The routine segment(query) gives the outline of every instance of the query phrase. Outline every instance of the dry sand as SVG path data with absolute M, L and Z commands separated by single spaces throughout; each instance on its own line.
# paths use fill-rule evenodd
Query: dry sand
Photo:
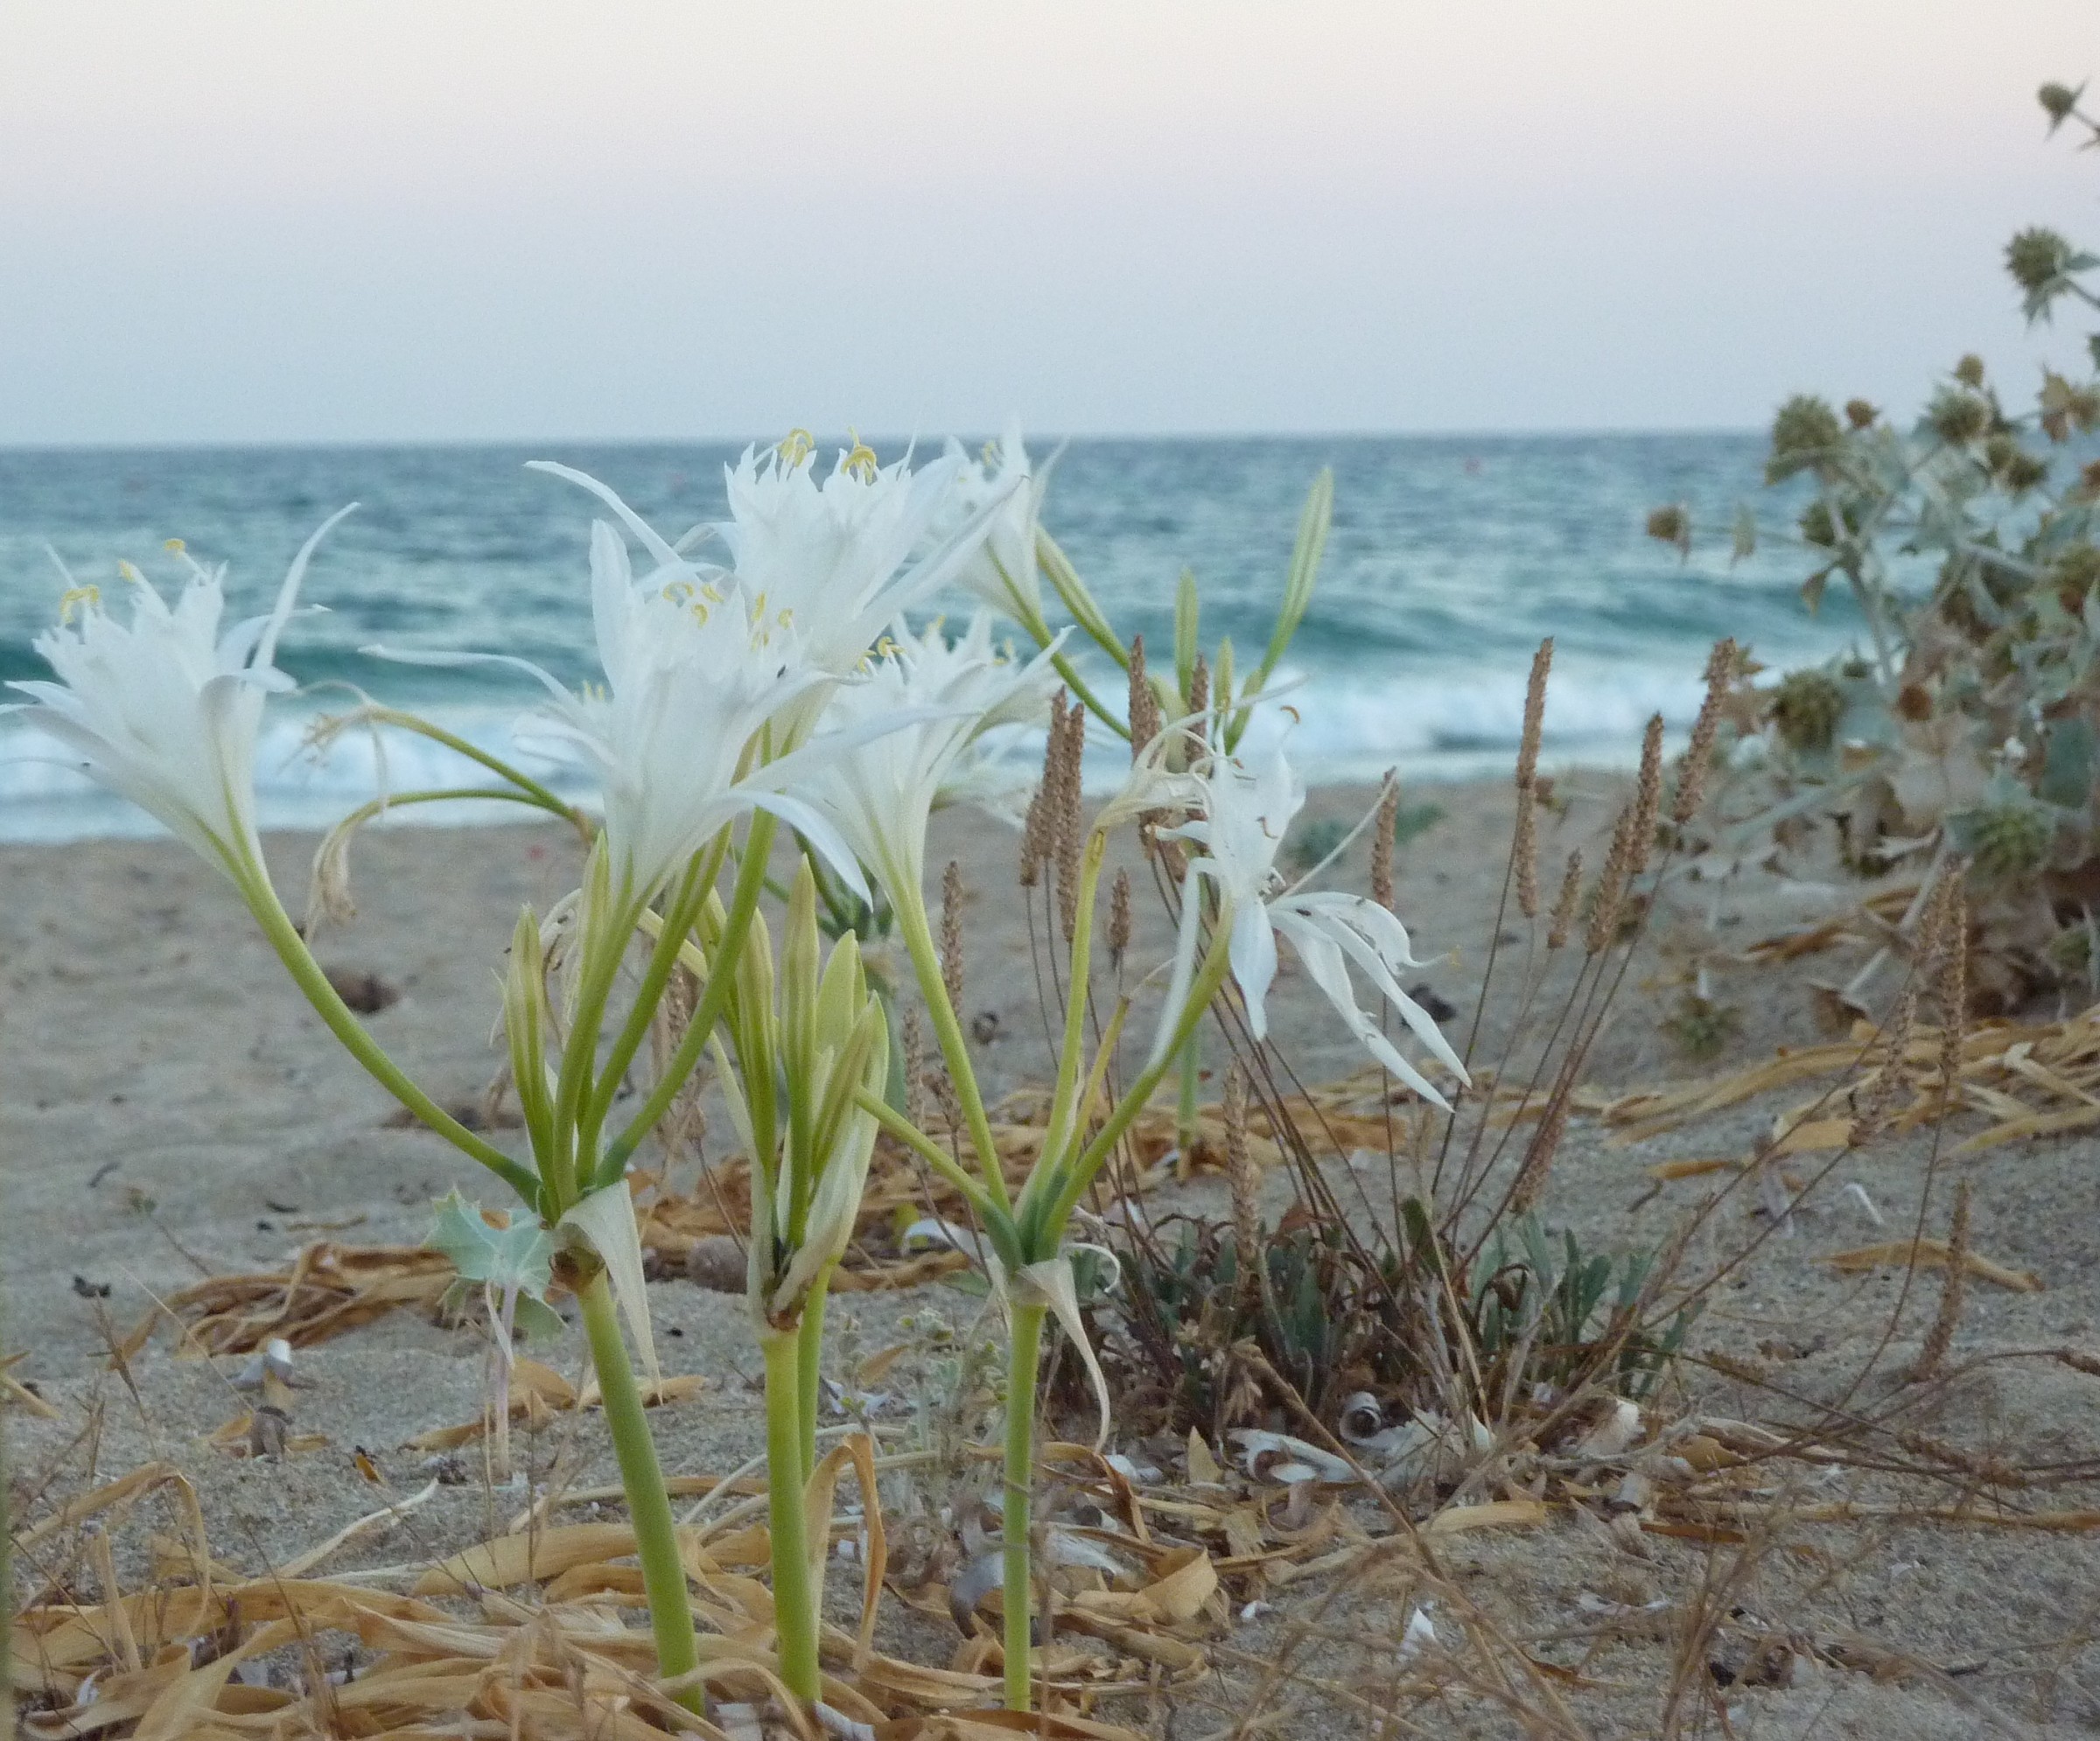
M 173 843 L 0 849 L 0 1277 L 4 1279 L 4 1346 L 60 1418 L 5 1415 L 15 1493 L 26 1514 L 152 1457 L 172 1460 L 196 1484 L 220 1557 L 259 1572 L 374 1507 L 352 1451 L 367 1447 L 397 1493 L 423 1485 L 410 1437 L 477 1414 L 482 1371 L 479 1338 L 402 1311 L 303 1354 L 294 1426 L 327 1444 L 282 1463 L 226 1457 L 201 1437 L 243 1410 L 228 1364 L 177 1360 L 164 1333 L 119 1381 L 100 1359 L 110 1335 L 200 1274 L 271 1266 L 321 1233 L 354 1242 L 416 1241 L 450 1186 L 498 1199 L 444 1143 L 390 1120 L 391 1102 L 328 1038 L 221 880 Z M 1734 1689 L 1726 1697 L 1737 1735 L 2090 1735 L 2100 1721 L 2100 1535 L 1876 1520 L 1805 1529 L 1760 1564 L 1737 1604 L 1821 1643 L 1858 1639 L 1928 1663 L 1900 1684 L 1826 1666 L 1794 1689 Z M 2100 1458 L 2100 1379 L 2014 1351 L 2100 1347 L 2100 1142 L 2080 1137 L 1993 1150 L 1970 1164 L 1976 1248 L 2045 1283 L 2033 1295 L 1972 1287 L 1947 1388 L 1918 1395 L 1917 1430 L 2026 1465 Z M 442 1102 L 476 1100 L 494 1069 L 495 966 L 522 903 L 544 906 L 574 884 L 574 837 L 534 827 L 464 832 L 402 827 L 371 832 L 357 853 L 358 919 L 318 940 L 325 963 L 381 975 L 402 993 L 371 1028 Z M 1887 1325 L 1902 1276 L 1837 1276 L 1824 1256 L 1909 1227 L 1925 1175 L 1923 1136 L 1855 1156 L 1719 1291 L 1692 1340 L 1778 1370 L 1799 1411 L 1839 1402 Z M 1448 1562 L 1471 1596 L 1516 1634 L 1545 1640 L 1594 1625 L 1584 1598 L 1679 1599 L 1711 1570 L 1708 1549 L 1653 1539 L 1637 1559 L 1564 1517 L 1528 1535 L 1465 1537 Z M 1043 1079 L 1046 1052 L 1009 835 L 986 824 L 942 818 L 932 861 L 957 857 L 970 892 L 969 1010 L 995 1031 L 979 1052 L 992 1089 Z M 1418 977 L 1465 1009 L 1491 939 L 1511 806 L 1502 788 L 1432 791 L 1448 815 L 1403 856 L 1400 899 L 1422 954 L 1459 953 Z M 1644 1169 L 1670 1156 L 1741 1156 L 1794 1093 L 1756 1101 L 1644 1144 L 1617 1148 L 1578 1120 L 1558 1163 L 1546 1214 L 1601 1248 L 1656 1242 L 1704 1183 L 1656 1187 Z M 738 1298 L 671 1281 L 652 1290 L 666 1369 L 704 1374 L 703 1395 L 657 1417 L 671 1472 L 725 1473 L 760 1447 L 756 1364 Z M 1537 1643 L 1538 1656 L 1582 1672 L 1571 1707 L 1597 1735 L 1654 1733 L 1671 1652 L 1665 1642 L 1587 1644 Z M 1661 1026 L 1679 990 L 1653 951 L 1637 964 L 1590 1077 L 1612 1086 L 1695 1074 Z M 331 1564 L 424 1559 L 503 1523 L 521 1497 L 453 1486 Z M 1800 975 L 1760 968 L 1721 986 L 1743 1018 L 1725 1064 L 1815 1038 Z M 1292 1063 L 1309 1082 L 1354 1067 L 1357 1054 L 1297 974 L 1284 975 L 1275 1010 Z M 531 1451 L 537 1469 L 585 1485 L 615 1479 L 596 1418 L 567 1416 Z M 1886 1405 L 1938 1298 L 1932 1282 L 1917 1287 L 1878 1374 L 1844 1406 Z M 1816 898 L 1767 887 L 1731 902 L 1731 926 L 1747 940 L 1801 915 Z M 1765 1231 L 1746 1193 L 1709 1220 L 1691 1261 L 1712 1265 Z M 1609 813 L 1608 782 L 1578 780 L 1548 853 L 1592 835 Z M 1711 1412 L 1768 1414 L 1771 1397 L 1694 1372 L 1687 1381 Z M 272 839 L 271 866 L 296 908 L 312 839 Z M 920 1299 L 883 1294 L 850 1302 L 875 1339 Z M 2100 1506 L 2091 1483 L 2018 1496 L 2030 1510 Z M 1142 881 L 1137 959 L 1156 958 L 1166 940 Z M 1817 1501 L 1868 1493 L 1843 1471 L 1807 1485 Z M 1286 1616 L 1240 1626 L 1236 1647 L 1260 1654 Z M 1880 1235 L 1841 1185 L 1857 1180 L 1890 1223 Z M 1314 813 L 1349 815 L 1361 794 L 1324 793 Z M 911 1636 L 937 1662 L 955 1642 L 924 1626 Z M 1174 1733 L 1208 1733 L 1224 1719 L 1191 1710 Z M 967 1320 L 970 1302 L 934 1290 L 950 1320 Z M 575 1337 L 548 1358 L 567 1371 L 581 1365 Z M 1917 1504 L 1952 1504 L 1945 1489 L 1912 1483 Z M 1709 1712 L 1686 1732 L 1720 1732 Z

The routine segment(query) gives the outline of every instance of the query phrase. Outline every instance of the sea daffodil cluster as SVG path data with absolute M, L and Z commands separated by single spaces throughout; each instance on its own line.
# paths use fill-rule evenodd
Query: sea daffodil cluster
M 322 881 L 341 880 L 347 837 L 388 803 L 501 795 L 577 820 L 592 839 L 581 886 L 549 912 L 519 914 L 502 982 L 503 1028 L 527 1153 L 502 1151 L 438 1108 L 342 1005 L 271 887 L 256 830 L 252 762 L 266 698 L 290 686 L 274 659 L 320 533 L 298 554 L 271 613 L 220 635 L 221 577 L 195 563 L 174 606 L 135 575 L 129 622 L 84 588 L 68 590 L 63 624 L 38 641 L 59 681 L 26 685 L 25 717 L 229 875 L 300 984 L 349 1050 L 423 1119 L 514 1189 L 521 1204 L 500 1227 L 454 1195 L 436 1238 L 488 1301 L 507 1374 L 509 1335 L 550 1324 L 539 1297 L 556 1276 L 577 1293 L 632 1514 L 662 1672 L 697 1708 L 701 1675 L 683 1567 L 626 1342 L 654 1364 L 626 1167 L 708 1054 L 752 1167 L 748 1305 L 766 1358 L 776 1624 L 782 1683 L 815 1703 L 817 1629 L 808 1518 L 826 1284 L 853 1234 L 877 1134 L 886 1130 L 958 1190 L 982 1227 L 1011 1339 L 1003 1532 L 1006 1684 L 1011 1704 L 1029 1703 L 1033 1416 L 1040 1339 L 1052 1315 L 1084 1347 L 1067 1236 L 1076 1206 L 1221 996 L 1236 999 L 1259 1039 L 1281 934 L 1370 1053 L 1428 1099 L 1441 1093 L 1360 1008 L 1349 974 L 1359 972 L 1458 1082 L 1461 1062 L 1394 976 L 1415 959 L 1394 916 L 1356 896 L 1281 887 L 1274 865 L 1304 789 L 1279 750 L 1243 762 L 1232 751 L 1309 598 L 1329 499 L 1324 477 L 1309 502 L 1268 655 L 1235 695 L 1228 642 L 1211 667 L 1197 654 L 1194 594 L 1184 589 L 1172 682 L 1144 675 L 1142 647 L 1124 644 L 1040 521 L 1046 478 L 1013 430 L 981 465 L 955 449 L 917 470 L 855 444 L 825 471 L 802 435 L 726 468 L 727 520 L 668 539 L 596 478 L 548 464 L 609 510 L 590 530 L 589 596 L 601 681 L 578 692 L 508 654 L 396 654 L 428 662 L 488 659 L 522 668 L 548 691 L 518 737 L 592 777 L 597 801 L 575 814 L 536 778 L 410 714 L 370 706 L 360 717 L 450 744 L 502 783 L 380 797 L 348 815 L 316 861 Z M 1065 1008 L 1049 1122 L 1038 1164 L 1017 1192 L 1004 1175 L 925 903 L 927 829 L 943 796 L 981 785 L 986 733 L 1038 722 L 1060 682 L 1137 752 L 1130 782 L 1087 827 L 1078 822 Z M 932 1141 L 892 1100 L 889 995 L 846 928 L 824 946 L 817 908 L 824 876 L 894 912 L 970 1129 L 966 1154 Z M 1183 858 L 1176 949 L 1091 1024 L 1097 890 L 1111 832 L 1140 820 Z M 1132 672 L 1129 716 L 1102 709 L 1046 619 L 1045 580 L 1080 633 Z M 682 1029 L 636 1107 L 620 1094 L 680 974 L 694 987 Z M 1118 1046 L 1134 997 L 1158 996 L 1158 1035 L 1142 1069 L 1112 1094 Z M 956 635 L 906 617 L 952 582 L 989 606 Z M 760 912 L 781 823 L 794 836 L 779 936 Z M 992 612 L 1008 619 L 1032 652 L 995 647 Z M 1077 762 L 1060 788 L 1077 804 Z

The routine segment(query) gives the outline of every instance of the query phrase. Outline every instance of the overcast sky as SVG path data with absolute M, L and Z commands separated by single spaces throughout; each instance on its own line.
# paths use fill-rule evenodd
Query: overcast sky
M 1777 397 L 1804 386 L 1914 405 L 1930 372 L 1974 346 L 2025 386 L 2042 341 L 2024 335 L 1997 256 L 2014 227 L 2045 220 L 2100 244 L 2100 157 L 2045 143 L 2035 85 L 2100 71 L 2100 10 L 2090 0 L 1151 0 L 802 4 L 437 0 L 76 0 L 7 8 L 0 42 L 0 443 L 43 444 L 751 436 L 802 425 L 886 432 L 987 429 L 1018 411 L 1032 430 L 1100 432 L 1707 427 L 1761 423 Z

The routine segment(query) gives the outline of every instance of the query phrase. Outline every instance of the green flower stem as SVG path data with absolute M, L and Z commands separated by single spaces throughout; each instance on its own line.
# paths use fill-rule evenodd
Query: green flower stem
M 1038 554 L 1043 570 L 1076 622 L 1124 670 L 1128 670 L 1131 656 L 1116 637 L 1098 605 L 1060 545 L 1048 533 L 1038 528 Z
M 798 1335 L 798 1400 L 801 1479 L 805 1486 L 814 1473 L 816 1463 L 816 1440 L 821 1402 L 821 1354 L 824 1319 L 831 1269 L 828 1265 L 812 1285 L 805 1299 Z
M 655 945 L 626 1022 L 609 1054 L 594 1091 L 588 1097 L 578 1140 L 578 1154 L 592 1154 L 620 1086 L 645 1038 L 687 940 L 719 871 L 728 844 L 725 832 L 703 851 L 667 904 L 663 922 L 659 926 Z
M 1148 1067 L 1130 1086 L 1078 1159 L 1068 1168 L 1059 1168 L 1065 1176 L 1054 1193 L 1022 1206 L 1021 1228 L 1028 1250 L 1054 1255 L 1065 1227 L 1082 1196 L 1126 1130 L 1151 1099 L 1179 1052 L 1193 1037 L 1229 971 L 1229 911 L 1222 913 L 1207 955 L 1194 981 L 1185 1009 L 1161 1061 Z M 1029 1195 L 1036 1194 L 1032 1179 Z
M 606 1276 L 601 1269 L 582 1290 L 579 1296 L 587 1337 L 634 1531 L 662 1678 L 668 1680 L 693 1674 L 698 1668 L 699 1653 L 674 1517 Z M 705 1711 L 705 1693 L 696 1683 L 678 1696 L 680 1703 L 698 1714 Z
M 732 902 L 698 1006 L 681 1043 L 643 1107 L 606 1151 L 595 1180 L 601 1186 L 620 1178 L 634 1151 L 668 1110 L 693 1069 L 731 995 L 746 936 L 760 897 L 774 830 L 774 818 L 761 810 L 752 818 Z
M 542 1183 L 532 1171 L 475 1134 L 438 1107 L 387 1054 L 349 1010 L 312 955 L 259 864 L 237 877 L 253 913 L 290 975 L 332 1033 L 369 1073 L 428 1127 L 505 1180 L 526 1204 L 539 1206 Z
M 817 1618 L 810 1568 L 805 1486 L 802 1477 L 800 1333 L 793 1329 L 762 1332 L 767 1423 L 767 1481 L 775 1626 L 780 1677 L 791 1693 L 808 1706 L 820 1697 Z
M 883 1100 L 864 1089 L 856 1093 L 856 1105 L 873 1117 L 886 1132 L 911 1149 L 944 1180 L 958 1191 L 981 1219 L 998 1256 L 1012 1269 L 1023 1262 L 1016 1225 L 1010 1213 L 993 1201 L 982 1183 L 959 1166 L 955 1159 Z
M 1016 1303 L 1011 1304 L 1010 1368 L 1006 1409 L 1002 1521 L 1004 1689 L 1007 1709 L 1026 1711 L 1031 1707 L 1032 1557 L 1030 1535 L 1035 1392 L 1046 1307 Z
M 898 906 L 898 919 L 944 1059 L 962 1104 L 984 1178 L 994 1202 L 1003 1209 L 1010 1206 L 1011 1198 L 957 1015 L 949 1002 L 923 904 L 917 889 L 912 889 Z
M 1051 663 L 1067 686 L 1085 707 L 1120 738 L 1128 740 L 1130 734 L 1128 726 L 1105 706 L 1087 684 L 1068 656 L 1060 651 L 1052 655 Z
M 1084 681 L 1062 649 L 1051 654 L 1052 666 L 1079 701 L 1106 725 L 1127 741 L 1129 727 L 1101 702 Z M 1039 610 L 1029 607 L 1017 597 L 1013 601 L 1012 613 L 1040 649 L 1048 650 L 1055 636 Z M 1114 644 L 1110 635 L 1110 651 L 1124 665 L 1128 665 L 1128 654 Z
M 548 787 L 480 746 L 415 714 L 382 706 L 365 709 L 361 717 L 375 723 L 389 724 L 427 737 L 487 769 L 526 794 L 528 801 L 573 824 L 588 842 L 595 833 L 585 816 Z
M 1200 1030 L 1180 1049 L 1178 1067 L 1179 1081 L 1176 1121 L 1176 1141 L 1186 1164 L 1196 1137 L 1201 1066 L 1201 1048 Z

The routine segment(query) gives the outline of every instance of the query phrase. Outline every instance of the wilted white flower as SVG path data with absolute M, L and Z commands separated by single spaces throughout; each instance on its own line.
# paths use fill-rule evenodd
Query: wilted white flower
M 135 567 L 121 567 L 133 599 L 130 621 L 120 624 L 91 586 L 68 590 L 61 624 L 33 642 L 60 681 L 10 683 L 32 700 L 17 706 L 33 724 L 80 756 L 90 777 L 144 808 L 239 883 L 262 874 L 254 805 L 254 758 L 266 696 L 294 686 L 273 663 L 278 639 L 295 606 L 299 585 L 319 541 L 351 508 L 333 515 L 305 542 L 286 573 L 272 611 L 220 633 L 223 569 L 207 570 L 184 554 L 191 577 L 172 608 Z
M 1418 966 L 1404 927 L 1386 908 L 1362 896 L 1284 888 L 1275 865 L 1290 823 L 1303 806 L 1306 787 L 1278 746 L 1253 765 L 1219 757 L 1200 780 L 1200 815 L 1166 834 L 1188 839 L 1204 850 L 1188 862 L 1173 975 L 1160 1031 L 1160 1045 L 1168 1040 L 1192 980 L 1201 910 L 1199 879 L 1209 879 L 1219 893 L 1222 917 L 1229 924 L 1229 961 L 1246 1004 L 1250 1031 L 1257 1042 L 1267 1035 L 1266 997 L 1278 968 L 1277 934 L 1288 939 L 1320 989 L 1375 1059 L 1418 1093 L 1439 1106 L 1447 1104 L 1440 1092 L 1395 1048 L 1356 1001 L 1348 966 L 1353 961 L 1434 1056 L 1462 1082 L 1469 1080 L 1461 1061 L 1426 1011 L 1403 990 L 1393 975 L 1400 968 Z
M 816 763 L 794 789 L 828 820 L 899 906 L 919 898 L 924 875 L 925 840 L 930 811 L 974 740 L 988 728 L 1038 717 L 1056 679 L 1046 652 L 1025 664 L 1003 656 L 992 647 L 989 616 L 979 612 L 964 634 L 951 643 L 938 623 L 917 637 L 901 627 L 871 661 L 864 680 L 841 688 L 833 698 L 815 749 L 837 740 L 842 746 Z M 884 720 L 907 722 L 873 735 Z

